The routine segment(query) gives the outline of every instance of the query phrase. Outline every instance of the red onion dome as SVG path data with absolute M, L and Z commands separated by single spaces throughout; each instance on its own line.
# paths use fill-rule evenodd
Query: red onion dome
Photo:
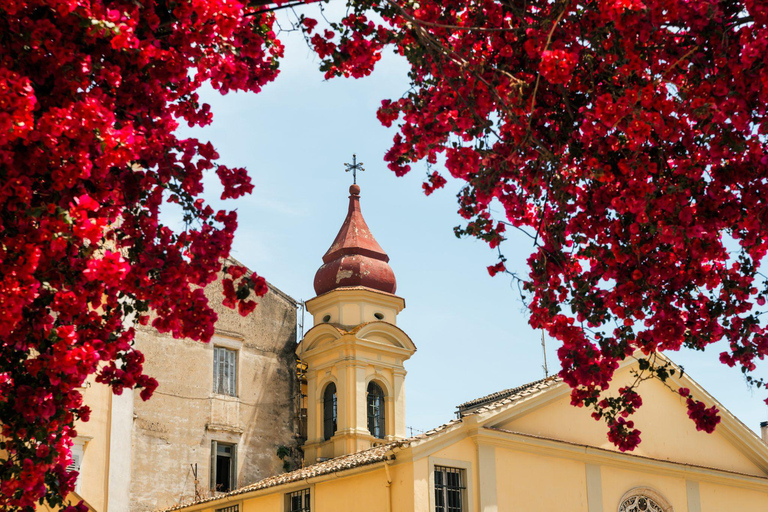
M 349 206 L 347 215 L 333 243 L 323 257 L 323 265 L 318 269 L 314 281 L 315 293 L 319 295 L 338 288 L 361 286 L 389 293 L 396 293 L 396 280 L 393 272 L 388 263 L 389 258 L 372 235 L 362 215 L 359 202 L 360 187 L 355 184 L 350 187 Z

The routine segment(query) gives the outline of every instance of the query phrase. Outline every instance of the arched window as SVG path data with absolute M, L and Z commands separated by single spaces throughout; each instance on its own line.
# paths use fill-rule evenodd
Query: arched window
M 325 389 L 324 394 L 323 406 L 324 418 L 324 439 L 329 440 L 335 433 L 337 429 L 337 398 L 336 387 L 334 383 L 329 383 Z
M 373 382 L 369 382 L 367 389 L 368 430 L 375 438 L 383 439 L 385 435 L 385 422 L 384 399 L 384 393 L 380 386 Z
M 619 503 L 618 512 L 671 512 L 671 507 L 667 501 L 660 494 L 649 488 L 635 488 L 625 494 Z

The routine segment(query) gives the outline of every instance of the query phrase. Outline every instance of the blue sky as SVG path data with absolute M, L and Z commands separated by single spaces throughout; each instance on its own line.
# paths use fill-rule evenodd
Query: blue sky
M 216 207 L 236 208 L 240 218 L 232 255 L 297 300 L 313 298 L 313 277 L 345 216 L 351 175 L 343 171 L 355 152 L 367 169 L 359 177 L 362 212 L 375 237 L 389 255 L 398 283 L 397 293 L 407 301 L 397 323 L 412 337 L 419 351 L 406 363 L 407 425 L 418 431 L 430 429 L 452 418 L 458 403 L 544 377 L 541 332 L 531 329 L 514 283 L 507 277 L 489 277 L 485 266 L 495 263 L 495 254 L 484 243 L 471 239 L 456 239 L 452 228 L 460 223 L 455 197 L 461 186 L 455 181 L 427 198 L 420 189 L 427 167 L 416 165 L 409 175 L 398 179 L 382 161 L 395 131 L 382 127 L 374 115 L 382 99 L 400 97 L 408 88 L 406 63 L 387 53 L 372 77 L 324 81 L 317 61 L 298 33 L 283 33 L 286 52 L 278 79 L 258 94 L 231 94 L 223 96 L 206 89 L 201 98 L 211 104 L 215 122 L 203 129 L 181 131 L 212 142 L 226 165 L 247 167 L 256 187 L 252 195 L 233 201 L 219 202 L 220 186 L 208 179 L 206 198 Z M 768 420 L 768 409 L 762 401 L 765 391 L 750 390 L 737 370 L 724 367 L 717 359 L 718 349 L 704 353 L 682 352 L 669 355 L 750 428 L 758 430 L 760 421 Z M 531 250 L 531 240 L 513 233 L 503 247 L 511 270 L 526 274 L 525 261 Z M 558 370 L 555 341 L 547 339 L 547 357 L 551 374 Z M 289 12 L 280 13 L 284 27 Z

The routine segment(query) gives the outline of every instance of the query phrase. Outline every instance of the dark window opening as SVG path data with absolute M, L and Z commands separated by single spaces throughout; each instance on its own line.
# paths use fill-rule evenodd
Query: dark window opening
M 460 512 L 464 511 L 465 495 L 464 470 L 450 467 L 435 466 L 434 473 L 435 507 L 435 512 Z
M 211 458 L 211 489 L 217 492 L 227 492 L 236 488 L 237 484 L 237 445 L 220 443 L 216 441 L 212 441 Z
M 372 436 L 383 440 L 385 434 L 385 426 L 384 393 L 380 386 L 374 382 L 370 382 L 367 389 L 368 429 Z
M 290 493 L 286 496 L 288 504 L 287 508 L 289 512 L 311 512 L 310 505 L 310 489 L 304 489 L 302 490 Z
M 216 512 L 239 512 L 239 505 L 233 505 L 228 507 L 220 508 L 216 509 Z
M 324 439 L 329 440 L 335 433 L 337 429 L 337 398 L 336 387 L 334 383 L 330 383 L 326 388 L 324 394 L 324 403 L 323 407 L 324 415 Z

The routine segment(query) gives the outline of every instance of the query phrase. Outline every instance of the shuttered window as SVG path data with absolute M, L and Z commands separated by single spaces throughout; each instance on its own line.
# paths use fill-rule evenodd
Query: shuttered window
M 221 347 L 214 347 L 213 378 L 213 393 L 232 396 L 237 396 L 237 351 Z
M 84 454 L 84 446 L 76 441 L 71 448 L 71 463 L 67 467 L 67 471 L 77 471 L 78 473 L 76 480 L 75 487 L 76 492 L 80 491 L 80 488 L 82 480 L 81 474 L 82 462 Z

